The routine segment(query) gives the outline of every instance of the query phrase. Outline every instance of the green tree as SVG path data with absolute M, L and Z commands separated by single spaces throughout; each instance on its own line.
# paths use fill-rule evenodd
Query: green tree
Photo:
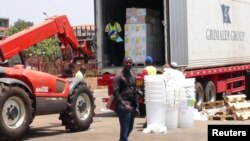
M 17 19 L 19 20 L 13 23 L 15 24 L 8 29 L 10 30 L 5 31 L 5 35 L 8 36 L 12 35 L 25 29 L 34 25 L 33 24 L 32 22 L 28 22 L 20 19 Z
M 52 61 L 56 59 L 60 56 L 61 56 L 58 45 L 59 45 L 59 40 L 55 37 L 57 36 L 53 36 L 38 43 L 31 47 L 26 49 L 23 51 L 22 52 L 23 55 L 25 60 L 30 57 L 36 57 L 41 58 L 46 60 L 50 60 Z M 19 32 L 23 30 L 32 26 L 33 26 L 33 23 L 31 22 L 26 21 L 22 20 L 19 19 L 19 20 L 15 22 L 13 26 L 10 27 L 8 31 L 5 32 L 5 35 L 9 36 Z
M 39 43 L 30 48 L 25 49 L 23 52 L 24 59 L 25 58 L 33 57 L 37 58 L 41 58 L 46 60 L 50 60 L 52 61 L 59 58 L 61 56 L 60 52 L 59 43 L 58 39 L 55 37 L 51 37 Z

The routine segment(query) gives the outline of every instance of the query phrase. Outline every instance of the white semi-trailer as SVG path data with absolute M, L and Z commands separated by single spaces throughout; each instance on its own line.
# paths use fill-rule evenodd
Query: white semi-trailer
M 97 46 L 97 50 L 98 54 L 97 58 L 99 75 L 98 80 L 98 85 L 108 85 L 109 90 L 111 89 L 111 84 L 113 76 L 122 67 L 117 67 L 109 66 L 108 62 L 112 59 L 113 54 L 108 51 L 110 47 L 104 32 L 105 25 L 113 18 L 120 23 L 125 31 L 124 27 L 131 21 L 127 21 L 126 10 L 129 8 L 143 8 L 158 11 L 160 16 L 160 24 L 151 26 L 162 26 L 161 32 L 162 44 L 158 44 L 153 48 L 161 49 L 163 53 L 162 58 L 153 65 L 160 66 L 167 64 L 173 67 L 185 67 L 184 75 L 188 78 L 196 78 L 196 106 L 198 106 L 204 101 L 215 101 L 218 96 L 243 92 L 249 97 L 250 85 L 250 32 L 250 18 L 247 17 L 250 12 L 250 0 L 95 0 L 95 10 Z M 139 74 L 141 66 L 136 64 L 134 71 Z M 141 84 L 142 78 L 138 74 L 138 84 Z M 126 51 L 126 42 L 124 42 L 123 47 Z M 146 19 L 144 24 L 151 24 Z M 125 33 L 123 33 L 122 38 L 126 39 Z M 109 95 L 112 93 L 109 91 Z M 129 54 L 124 54 L 124 56 Z

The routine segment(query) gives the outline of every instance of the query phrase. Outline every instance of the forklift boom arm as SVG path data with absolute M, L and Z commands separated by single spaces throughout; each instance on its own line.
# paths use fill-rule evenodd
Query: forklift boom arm
M 72 47 L 73 53 L 74 54 L 76 54 L 77 50 L 78 50 L 79 44 L 71 26 L 66 16 L 62 15 L 63 16 L 57 16 L 51 17 L 42 22 L 41 23 L 34 26 L 28 28 L 20 32 L 8 37 L 5 39 L 0 41 L 0 54 L 2 61 L 6 59 L 8 59 L 22 51 L 32 46 L 37 43 L 41 42 L 45 39 L 55 35 L 56 33 L 58 38 L 64 46 L 70 45 Z

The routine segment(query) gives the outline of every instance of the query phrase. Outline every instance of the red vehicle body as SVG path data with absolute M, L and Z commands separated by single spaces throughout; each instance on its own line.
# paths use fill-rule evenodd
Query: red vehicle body
M 66 16 L 55 16 L 47 19 L 39 24 L 36 25 L 22 31 L 6 38 L 0 41 L 0 56 L 1 60 L 0 71 L 0 130 L 0 140 L 15 140 L 20 139 L 26 130 L 28 130 L 29 126 L 32 122 L 35 116 L 40 115 L 54 114 L 58 113 L 66 130 L 73 131 L 82 131 L 88 129 L 93 120 L 95 104 L 94 103 L 93 93 L 82 79 L 76 79 L 72 78 L 68 79 L 64 79 L 53 75 L 37 71 L 25 69 L 25 65 L 22 57 L 21 51 L 34 45 L 45 39 L 56 35 L 61 42 L 61 50 L 65 59 L 73 59 L 77 54 L 79 50 L 84 49 L 79 45 L 72 28 Z
M 196 78 L 197 81 L 195 85 L 196 87 L 196 103 L 197 109 L 201 103 L 201 102 L 210 101 L 216 101 L 216 95 L 216 94 L 220 94 L 221 98 L 223 95 L 234 94 L 238 92 L 244 92 L 248 93 L 249 91 L 249 85 L 247 85 L 250 79 L 250 65 L 234 65 L 236 66 L 232 66 L 213 68 L 208 69 L 190 70 L 184 71 L 184 75 L 188 78 Z M 109 97 L 112 93 L 112 81 L 114 77 L 115 74 L 102 74 L 104 75 L 99 75 L 97 78 L 97 82 L 99 86 L 107 86 L 108 90 Z M 143 78 L 141 74 L 136 75 L 136 80 L 138 88 L 141 88 L 143 80 Z M 139 100 L 140 104 L 143 104 L 143 98 L 139 96 Z M 108 97 L 103 99 L 103 102 L 107 102 L 108 98 Z M 220 98 L 218 97 L 217 97 L 218 100 Z

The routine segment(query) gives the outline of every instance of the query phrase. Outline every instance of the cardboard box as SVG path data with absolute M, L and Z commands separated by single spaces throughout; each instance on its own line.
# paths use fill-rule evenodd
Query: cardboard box
M 145 35 L 153 34 L 153 30 L 152 25 L 148 24 L 125 24 L 124 31 L 125 29 L 125 36 L 147 36 Z
M 130 16 L 126 17 L 126 23 L 129 24 L 141 24 L 145 23 L 156 24 L 160 23 L 160 18 L 149 16 Z
M 160 16 L 160 12 L 155 10 L 144 8 L 126 8 L 126 16 L 147 16 L 158 17 Z

